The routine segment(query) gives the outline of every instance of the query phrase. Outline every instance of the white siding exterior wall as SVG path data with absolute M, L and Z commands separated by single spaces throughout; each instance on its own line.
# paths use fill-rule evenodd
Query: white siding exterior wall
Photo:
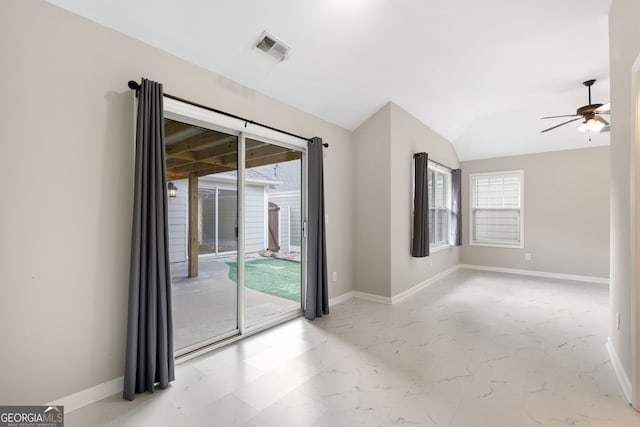
M 267 248 L 268 243 L 265 242 L 265 230 L 268 226 L 264 200 L 265 194 L 263 185 L 250 185 L 246 185 L 245 210 L 245 249 L 247 253 L 256 252 Z
M 187 180 L 172 181 L 177 188 L 176 198 L 168 198 L 168 213 L 169 235 L 169 252 L 170 262 L 184 262 L 187 258 Z
M 290 206 L 280 207 L 279 216 L 279 222 L 280 244 L 280 252 L 285 254 L 291 252 L 290 243 L 290 215 L 291 211 Z
M 188 190 L 187 179 L 178 181 L 173 181 L 178 189 L 176 198 L 169 198 L 168 207 L 169 234 L 170 263 L 187 261 L 187 251 L 188 229 L 187 225 L 188 205 Z M 245 245 L 247 252 L 256 252 L 266 248 L 265 236 L 268 225 L 267 218 L 264 185 L 247 183 L 246 188 L 245 216 L 246 220 L 246 234 Z M 231 192 L 237 190 L 234 183 L 216 181 L 215 179 L 201 179 L 200 188 L 219 189 L 218 224 L 218 242 L 220 252 L 229 252 L 229 248 L 233 245 L 237 249 L 233 242 L 237 225 L 237 206 Z

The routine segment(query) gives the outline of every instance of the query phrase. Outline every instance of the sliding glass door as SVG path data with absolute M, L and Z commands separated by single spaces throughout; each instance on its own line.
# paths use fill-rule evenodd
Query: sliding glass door
M 306 215 L 304 163 L 306 147 L 257 136 L 199 121 L 180 118 L 170 114 L 165 120 L 166 156 L 169 202 L 169 228 L 175 347 L 177 355 L 185 354 L 228 338 L 257 330 L 302 313 L 305 248 L 303 231 Z
M 232 278 L 237 276 L 238 220 L 238 188 L 237 169 L 238 137 L 213 130 L 165 119 L 167 177 L 169 190 L 168 208 L 175 347 L 177 355 L 237 334 L 239 330 L 238 309 L 238 285 Z
M 302 276 L 302 208 L 303 184 L 302 152 L 295 149 L 249 138 L 245 142 L 245 209 L 244 324 L 248 328 L 268 323 L 301 311 Z
M 209 255 L 214 256 L 237 251 L 238 245 L 238 197 L 236 189 L 220 188 L 219 175 L 212 174 L 205 177 L 199 186 L 198 193 L 198 235 L 199 255 Z M 226 187 L 236 186 L 237 182 L 232 184 L 227 183 Z

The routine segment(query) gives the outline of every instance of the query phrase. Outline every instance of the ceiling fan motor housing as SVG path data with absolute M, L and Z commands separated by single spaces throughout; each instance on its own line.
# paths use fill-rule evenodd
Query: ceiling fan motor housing
M 587 115 L 591 115 L 595 114 L 596 110 L 602 106 L 604 104 L 589 104 L 591 105 L 586 105 L 581 107 L 577 109 L 576 115 L 582 115 L 586 116 Z

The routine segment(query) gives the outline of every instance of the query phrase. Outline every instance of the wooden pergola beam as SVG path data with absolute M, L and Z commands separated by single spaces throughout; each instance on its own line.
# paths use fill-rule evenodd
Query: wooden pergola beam
M 286 162 L 288 161 L 300 159 L 300 153 L 293 151 L 288 151 L 286 152 L 282 152 L 271 155 L 258 158 L 252 159 L 247 160 L 246 164 L 246 168 L 249 168 L 267 165 Z
M 167 180 L 170 181 L 175 181 L 188 178 L 188 174 L 186 177 L 184 174 L 174 174 L 167 170 Z
M 169 156 L 167 160 L 167 175 L 169 179 L 187 179 L 191 173 L 195 173 L 198 177 L 219 173 L 237 170 L 237 144 L 233 142 L 203 150 L 211 157 L 204 158 L 204 154 L 200 156 L 198 151 L 192 152 L 187 151 Z M 300 159 L 300 153 L 290 149 L 255 141 L 248 142 L 246 153 L 246 167 L 254 167 Z M 193 160 L 198 157 L 203 157 L 201 160 Z
M 246 150 L 245 158 L 247 162 L 252 160 L 283 153 L 292 152 L 292 150 L 285 148 L 273 145 L 267 145 L 259 147 L 254 149 L 250 149 Z
M 234 167 L 224 166 L 216 166 L 218 167 L 213 167 L 209 169 L 203 169 L 198 171 L 197 173 L 200 177 L 214 174 L 228 172 L 238 170 Z
M 174 136 L 189 129 L 193 128 L 193 126 L 189 124 L 184 123 L 171 120 L 165 120 L 165 138 L 169 138 Z
M 178 159 L 186 161 L 188 163 L 205 163 L 211 165 L 222 166 L 223 164 L 221 160 L 220 161 L 220 156 L 216 157 L 212 157 L 200 159 L 197 158 L 197 152 L 189 151 L 191 152 L 184 152 L 176 154 L 169 156 L 169 158 L 174 159 Z
M 187 179 L 191 173 L 195 173 L 199 177 L 232 171 L 235 171 L 236 169 L 232 167 L 220 166 L 216 166 L 205 169 L 199 170 L 195 172 L 190 172 L 186 171 L 180 172 L 176 172 L 171 170 L 167 170 L 167 179 L 172 180 Z
M 194 152 L 196 160 L 201 161 L 205 161 L 209 159 L 218 157 L 226 155 L 237 154 L 238 148 L 237 142 L 236 141 L 222 143 L 213 147 L 207 148 Z
M 213 145 L 226 143 L 236 139 L 236 137 L 212 131 L 208 133 L 201 135 L 194 136 L 166 146 L 166 155 L 171 156 L 181 153 Z
M 250 161 L 268 157 L 288 152 L 292 152 L 292 150 L 285 148 L 273 145 L 267 144 L 263 144 L 257 147 L 248 149 L 247 148 L 245 157 L 248 165 Z M 232 166 L 237 167 L 237 156 L 230 155 L 221 157 L 221 163 L 226 166 Z
M 211 157 L 198 161 L 193 160 L 197 155 L 198 152 L 184 152 L 168 156 L 172 161 L 170 167 L 168 162 L 168 172 L 173 176 L 182 176 L 192 172 L 196 172 L 200 176 L 223 172 L 237 169 L 237 151 L 221 156 Z M 247 150 L 247 161 L 253 161 L 265 157 L 272 157 L 279 154 L 290 152 L 292 150 L 272 145 L 260 143 L 252 143 Z M 228 153 L 228 150 L 223 151 L 220 149 L 228 148 L 228 143 L 223 147 L 214 147 L 217 153 Z M 213 150 L 208 150 L 208 154 L 212 154 Z
M 167 170 L 185 165 L 191 163 L 189 160 L 187 160 L 176 158 L 167 158 L 166 160 L 166 164 Z
M 189 163 L 171 168 L 173 173 L 184 173 L 197 172 L 201 170 L 216 168 L 221 167 L 227 166 L 220 164 L 216 165 L 208 163 L 198 162 Z
M 185 151 L 183 152 L 171 154 L 167 154 L 167 159 L 178 159 L 187 161 L 194 162 L 197 160 L 194 152 L 190 151 Z

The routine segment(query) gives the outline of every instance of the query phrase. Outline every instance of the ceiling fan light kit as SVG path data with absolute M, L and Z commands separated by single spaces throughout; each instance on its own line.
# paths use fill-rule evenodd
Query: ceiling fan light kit
M 591 96 L 591 86 L 596 82 L 595 78 L 584 82 L 582 84 L 588 88 L 588 104 L 577 109 L 576 114 L 555 116 L 542 117 L 541 119 L 568 118 L 572 118 L 564 122 L 541 131 L 542 133 L 547 132 L 575 121 L 582 120 L 582 122 L 578 128 L 580 132 L 596 133 L 606 131 L 609 129 L 609 122 L 600 116 L 602 114 L 610 114 L 610 104 L 606 104 L 592 103 Z
M 583 132 L 599 132 L 605 127 L 605 123 L 601 121 L 591 118 L 582 123 L 578 128 L 578 131 Z

